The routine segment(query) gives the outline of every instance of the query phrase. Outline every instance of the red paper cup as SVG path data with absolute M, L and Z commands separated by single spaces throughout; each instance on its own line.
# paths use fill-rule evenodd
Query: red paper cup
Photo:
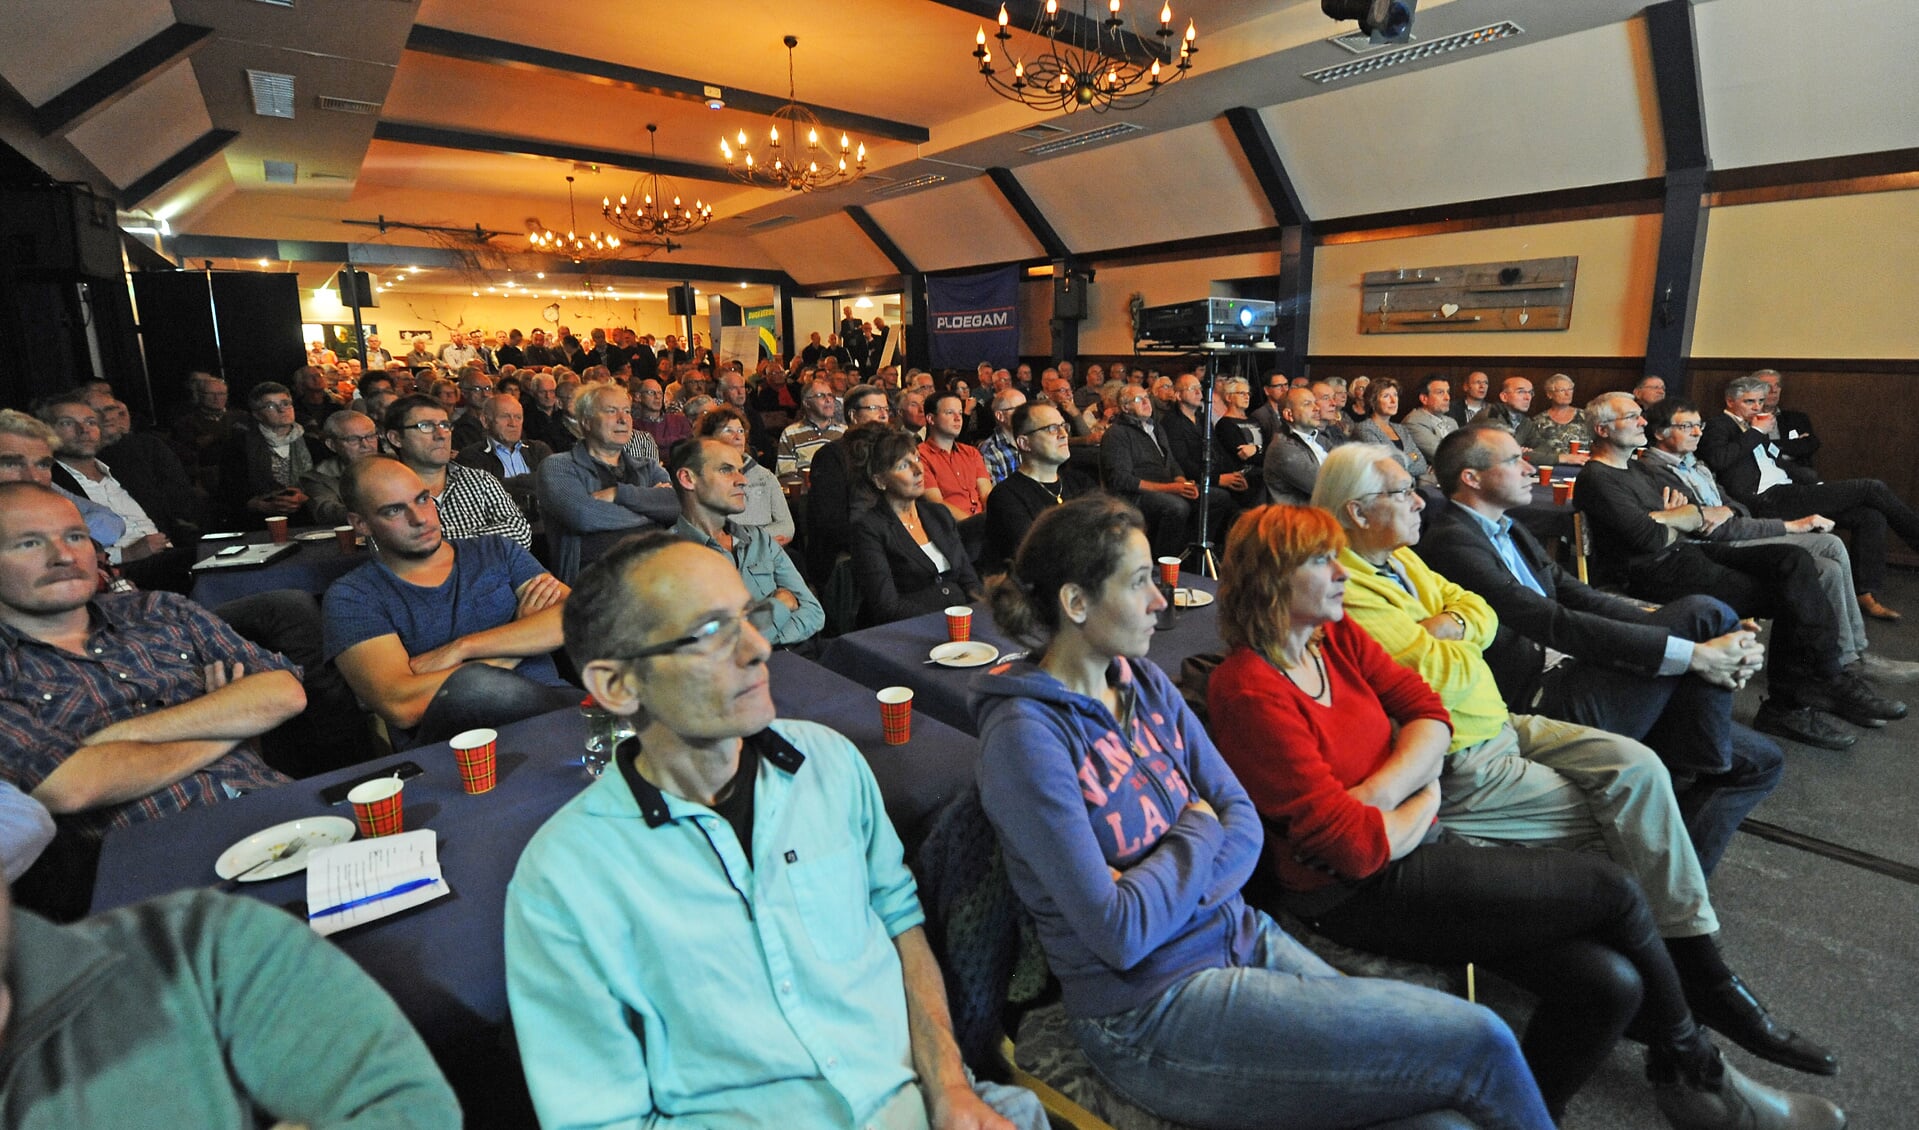
M 368 782 L 358 786 L 348 794 L 360 832 L 370 838 L 396 834 L 403 830 L 402 803 L 403 781 L 395 776 Z
M 890 745 L 904 745 L 910 740 L 913 692 L 909 687 L 895 686 L 880 690 L 877 694 L 881 712 L 884 742 Z
M 1549 465 L 1538 467 L 1539 484 L 1547 486 L 1552 485 L 1553 466 Z
M 342 552 L 351 553 L 357 549 L 357 538 L 354 528 L 350 525 L 336 526 L 333 531 Z
M 1573 497 L 1574 483 L 1570 481 L 1552 483 L 1553 497 L 1555 504 L 1563 505 L 1571 503 Z
M 487 727 L 464 732 L 452 738 L 450 744 L 455 755 L 464 791 L 471 795 L 483 794 L 497 785 L 497 764 L 496 760 L 497 732 Z
M 1157 559 L 1161 581 L 1170 586 L 1178 586 L 1181 569 L 1181 562 L 1178 557 L 1164 556 Z
M 1583 442 L 1575 439 L 1569 440 L 1568 447 L 1569 453 L 1574 454 L 1578 454 L 1582 452 L 1583 448 Z
M 289 519 L 284 516 L 272 516 L 265 519 L 266 527 L 272 542 L 276 544 L 283 544 L 287 542 L 289 537 Z
M 946 618 L 950 642 L 962 642 L 970 640 L 972 613 L 970 606 L 949 606 L 944 610 Z

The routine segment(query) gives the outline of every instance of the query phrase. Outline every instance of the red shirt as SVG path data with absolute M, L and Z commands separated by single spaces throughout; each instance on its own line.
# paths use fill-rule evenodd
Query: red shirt
M 932 440 L 920 443 L 918 453 L 932 486 L 940 491 L 943 502 L 963 509 L 968 516 L 980 514 L 984 508 L 979 488 L 979 479 L 991 479 L 983 457 L 975 446 L 956 442 L 951 452 L 942 451 Z
M 1369 876 L 1390 862 L 1390 850 L 1381 810 L 1356 800 L 1346 790 L 1374 773 L 1392 754 L 1393 724 L 1429 718 L 1451 726 L 1442 701 L 1416 672 L 1397 663 L 1350 617 L 1328 625 L 1322 645 L 1331 690 L 1331 706 L 1308 697 L 1288 678 L 1250 648 L 1236 648 L 1212 675 L 1208 684 L 1210 727 L 1220 751 L 1249 794 L 1266 824 L 1268 855 L 1275 877 L 1289 890 L 1308 891 Z

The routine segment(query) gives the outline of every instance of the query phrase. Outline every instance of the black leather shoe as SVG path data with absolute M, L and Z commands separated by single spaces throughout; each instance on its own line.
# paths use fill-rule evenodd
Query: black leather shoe
M 1802 705 L 1829 711 L 1856 725 L 1872 728 L 1883 727 L 1887 722 L 1905 718 L 1909 710 L 1904 703 L 1882 696 L 1860 677 L 1849 672 L 1841 672 L 1836 678 L 1822 684 L 1804 684 L 1794 689 L 1797 700 Z
M 1834 726 L 1809 707 L 1784 705 L 1778 698 L 1767 698 L 1755 715 L 1752 725 L 1758 732 L 1825 749 L 1843 751 L 1856 745 L 1857 737 Z
M 1697 1021 L 1715 1030 L 1756 1056 L 1799 1071 L 1820 1075 L 1834 1075 L 1839 1070 L 1835 1053 L 1800 1036 L 1777 1021 L 1738 976 L 1734 975 L 1719 986 L 1703 989 L 1685 985 L 1685 995 Z

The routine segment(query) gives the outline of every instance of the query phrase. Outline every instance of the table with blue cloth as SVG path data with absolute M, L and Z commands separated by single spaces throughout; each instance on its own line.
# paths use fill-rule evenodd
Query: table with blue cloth
M 821 659 L 826 666 L 872 689 L 901 685 L 913 689 L 915 710 L 970 734 L 976 733 L 968 703 L 972 683 L 998 663 L 978 668 L 949 668 L 927 662 L 931 649 L 948 641 L 947 624 L 943 610 L 845 634 L 830 642 Z M 1224 652 L 1217 630 L 1217 603 L 1198 608 L 1176 610 L 1174 627 L 1156 632 L 1147 656 L 1172 678 L 1178 679 L 1184 659 L 1197 654 Z M 1026 650 L 999 629 L 987 607 L 975 605 L 970 638 L 993 645 L 1002 655 Z M 1189 573 L 1182 573 L 1179 586 L 1216 595 L 1218 582 Z
M 333 939 L 391 994 L 451 1074 L 456 1062 L 466 1075 L 476 1061 L 498 1058 L 507 1011 L 503 948 L 503 912 L 506 887 L 526 843 L 550 816 L 590 782 L 580 764 L 586 725 L 577 710 L 563 710 L 499 728 L 497 787 L 476 797 L 463 793 L 451 747 L 438 744 L 110 833 L 103 846 L 92 907 L 96 912 L 215 881 L 213 862 L 227 847 L 253 833 L 284 821 L 331 813 L 351 818 L 350 805 L 327 809 L 318 798 L 323 788 L 410 759 L 425 771 L 406 782 L 403 794 L 404 827 L 438 832 L 439 859 L 453 895 L 340 934 Z M 909 744 L 885 746 L 873 693 L 797 655 L 777 651 L 769 661 L 770 689 L 781 718 L 803 718 L 836 728 L 857 745 L 875 773 L 889 814 L 911 854 L 941 808 L 972 779 L 977 755 L 976 740 L 924 716 L 916 716 Z M 238 886 L 238 892 L 279 906 L 304 899 L 306 877 L 303 873 Z M 511 1087 L 519 1087 L 517 1068 L 511 1068 Z
M 333 581 L 372 559 L 365 547 L 350 554 L 342 551 L 330 530 L 325 540 L 290 541 L 294 551 L 263 567 L 209 570 L 195 573 L 190 598 L 208 609 L 241 597 L 274 590 L 293 589 L 321 596 Z M 196 548 L 196 562 L 207 558 L 225 548 L 241 544 L 266 544 L 270 538 L 265 531 L 252 531 L 240 538 L 202 539 Z M 295 535 L 314 531 L 296 530 Z

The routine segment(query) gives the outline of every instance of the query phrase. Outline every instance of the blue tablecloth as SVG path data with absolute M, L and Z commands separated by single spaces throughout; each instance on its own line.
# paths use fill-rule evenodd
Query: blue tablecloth
M 973 681 L 990 668 L 949 668 L 925 662 L 931 649 L 949 640 L 944 612 L 936 612 L 842 635 L 829 644 L 821 660 L 825 666 L 873 689 L 897 685 L 913 688 L 915 710 L 969 733 L 976 733 L 967 702 Z M 1217 634 L 1217 604 L 1177 612 L 1174 628 L 1156 633 L 1147 656 L 1171 677 L 1178 678 L 1183 661 L 1190 655 L 1225 650 Z M 999 630 L 986 607 L 976 604 L 971 636 L 997 647 L 1002 654 L 1025 649 Z M 1217 582 L 1192 574 L 1182 574 L 1180 585 L 1216 594 Z
M 331 812 L 351 818 L 348 805 L 326 810 L 318 799 L 321 788 L 405 759 L 424 768 L 404 789 L 405 826 L 439 833 L 439 857 L 453 895 L 333 938 L 387 989 L 434 1050 L 488 1044 L 507 1019 L 502 938 L 505 887 L 528 840 L 551 814 L 590 782 L 578 764 L 585 730 L 577 711 L 566 710 L 500 728 L 498 786 L 489 793 L 470 797 L 462 791 L 451 749 L 440 744 L 111 833 L 104 844 L 92 905 L 97 912 L 167 892 L 214 883 L 213 862 L 227 846 L 253 832 L 283 821 Z M 877 704 L 867 690 L 791 653 L 775 653 L 769 665 L 771 690 L 782 717 L 805 717 L 839 729 L 860 747 L 879 781 L 889 814 L 912 851 L 937 810 L 972 777 L 977 748 L 975 740 L 923 716 L 915 718 L 912 742 L 896 748 L 882 744 Z M 239 892 L 280 906 L 305 898 L 303 873 L 239 886 Z
M 291 589 L 322 595 L 333 581 L 372 559 L 364 548 L 349 555 L 340 549 L 336 540 L 330 537 L 326 541 L 293 542 L 296 551 L 262 568 L 237 568 L 196 573 L 190 598 L 209 609 L 234 599 L 267 591 Z M 205 559 L 222 548 L 237 544 L 242 538 L 200 542 L 196 550 L 196 561 Z M 252 531 L 242 540 L 262 545 L 269 539 L 265 531 Z M 310 532 L 296 529 L 295 534 Z

